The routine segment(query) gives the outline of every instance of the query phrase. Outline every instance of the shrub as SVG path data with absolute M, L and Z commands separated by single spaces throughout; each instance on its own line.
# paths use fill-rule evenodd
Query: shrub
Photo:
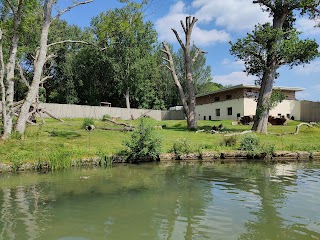
M 240 144 L 240 150 L 251 152 L 254 152 L 259 150 L 259 140 L 257 136 L 255 135 L 247 135 L 243 137 Z
M 84 118 L 82 126 L 83 130 L 84 128 L 85 130 L 86 126 L 94 125 L 94 120 L 91 118 Z
M 161 142 L 160 138 L 155 135 L 154 129 L 151 124 L 146 122 L 144 118 L 141 118 L 138 126 L 133 132 L 129 141 L 125 141 L 124 144 L 126 148 L 123 152 L 127 155 L 127 159 L 133 162 L 139 162 L 141 158 L 149 158 L 153 160 L 157 160 L 159 156 L 161 148 Z
M 173 146 L 172 150 L 176 155 L 177 156 L 181 156 L 183 154 L 189 154 L 191 151 L 191 145 L 189 141 L 185 138 L 180 138 L 182 139 L 177 139 L 173 144 Z
M 224 137 L 220 143 L 220 146 L 227 146 L 232 147 L 230 146 L 235 146 L 237 142 L 237 140 L 236 136 L 230 136 L 228 137 Z
M 260 148 L 261 152 L 266 153 L 268 155 L 272 155 L 275 151 L 275 145 L 271 144 L 273 145 L 263 144 Z

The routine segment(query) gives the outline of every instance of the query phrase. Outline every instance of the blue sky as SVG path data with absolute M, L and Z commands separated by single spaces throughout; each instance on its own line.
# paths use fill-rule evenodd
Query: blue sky
M 244 67 L 243 63 L 234 58 L 229 52 L 230 47 L 229 40 L 234 42 L 239 38 L 245 36 L 247 32 L 251 32 L 255 24 L 270 21 L 268 14 L 261 11 L 258 5 L 252 4 L 252 0 L 183 0 L 179 1 L 171 0 L 153 0 L 151 5 L 145 12 L 147 19 L 154 23 L 154 27 L 158 33 L 159 41 L 166 41 L 172 44 L 177 48 L 179 47 L 171 28 L 176 28 L 182 37 L 180 21 L 189 15 L 197 17 L 199 20 L 194 28 L 192 38 L 196 45 L 207 52 L 207 64 L 211 66 L 214 81 L 225 85 L 248 84 L 254 84 L 255 77 L 246 75 L 243 71 Z M 297 94 L 298 99 L 305 100 L 320 101 L 320 57 L 310 64 L 289 69 L 285 66 L 280 69 L 280 77 L 276 80 L 275 85 L 279 86 L 300 87 L 305 88 L 305 90 Z M 90 25 L 91 18 L 98 15 L 100 13 L 116 7 L 121 7 L 121 3 L 115 0 L 97 0 L 89 4 L 80 6 L 65 14 L 63 18 L 71 24 L 75 24 L 84 28 Z M 304 18 L 299 18 L 297 22 L 298 29 L 303 32 L 302 37 L 308 37 L 316 40 L 320 46 L 320 28 L 314 28 L 315 21 Z M 71 0 L 60 0 L 59 5 L 60 9 L 71 4 Z

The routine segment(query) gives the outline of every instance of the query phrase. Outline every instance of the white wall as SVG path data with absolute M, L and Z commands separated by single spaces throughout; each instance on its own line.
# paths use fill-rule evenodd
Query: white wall
M 294 116 L 295 120 L 300 120 L 301 118 L 301 110 L 300 101 L 294 100 L 283 100 L 282 102 L 278 104 L 275 108 L 270 111 L 270 115 L 276 117 L 280 114 L 286 116 L 288 115 L 286 114 L 290 114 L 290 116 Z M 256 108 L 257 102 L 253 99 L 245 98 L 244 101 L 244 115 L 248 116 L 253 115 L 255 115 Z
M 201 105 L 197 105 L 196 107 L 196 111 L 199 120 L 204 120 L 204 116 L 206 116 L 206 120 L 209 120 L 210 115 L 212 120 L 236 120 L 237 118 L 237 113 L 240 113 L 240 117 L 244 115 L 244 99 L 242 98 L 240 99 L 230 100 L 226 101 L 207 104 Z M 228 115 L 227 108 L 230 108 L 228 107 L 232 107 L 232 116 Z M 220 117 L 216 116 L 216 109 L 220 109 Z

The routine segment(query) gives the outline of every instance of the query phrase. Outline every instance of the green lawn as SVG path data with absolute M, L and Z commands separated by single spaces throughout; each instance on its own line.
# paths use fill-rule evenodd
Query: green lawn
M 24 162 L 28 161 L 33 162 L 44 161 L 55 158 L 63 158 L 78 159 L 103 155 L 116 154 L 123 148 L 122 144 L 124 140 L 130 138 L 131 132 L 121 132 L 98 129 L 107 125 L 104 121 L 95 120 L 96 129 L 90 133 L 81 128 L 84 119 L 65 119 L 65 122 L 58 122 L 52 119 L 48 119 L 46 124 L 37 126 L 28 126 L 24 140 L 20 140 L 14 137 L 6 142 L 0 142 L 0 162 Z M 226 151 L 238 150 L 242 135 L 237 136 L 237 144 L 232 147 L 220 146 L 224 138 L 222 134 L 213 134 L 206 132 L 191 132 L 186 130 L 186 121 L 155 121 L 150 119 L 151 124 L 165 127 L 155 130 L 162 140 L 162 153 L 170 152 L 174 142 L 185 138 L 190 144 L 192 152 L 198 152 L 200 147 L 205 151 Z M 262 135 L 258 134 L 261 144 L 274 146 L 276 150 L 283 150 L 296 151 L 301 150 L 310 152 L 316 150 L 320 150 L 320 127 L 310 128 L 302 126 L 298 135 L 285 135 L 281 136 L 273 135 Z M 215 125 L 223 124 L 225 127 L 224 131 L 239 131 L 250 130 L 251 126 L 231 125 L 231 121 L 198 121 L 199 129 L 204 129 L 209 130 Z M 294 132 L 296 125 L 300 123 L 296 121 L 290 121 L 287 126 L 269 126 L 269 132 L 278 134 L 286 132 Z M 125 122 L 136 126 L 139 122 L 139 120 Z

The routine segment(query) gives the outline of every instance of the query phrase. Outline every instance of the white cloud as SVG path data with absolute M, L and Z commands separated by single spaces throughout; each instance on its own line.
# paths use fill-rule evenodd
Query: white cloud
M 315 25 L 319 24 L 319 20 L 312 20 L 305 18 L 301 18 L 297 20 L 297 29 L 303 33 L 303 34 L 308 35 L 320 35 L 320 29 L 319 27 L 315 27 Z
M 320 73 L 320 61 L 318 60 L 319 61 L 314 61 L 309 64 L 304 65 L 306 66 L 300 65 L 294 68 L 295 72 L 299 73 L 300 74 L 306 75 L 314 73 Z
M 268 12 L 263 12 L 258 4 L 253 4 L 252 1 L 246 0 L 193 0 L 192 6 L 198 10 L 195 15 L 199 18 L 199 22 L 209 23 L 213 20 L 219 26 L 225 27 L 231 31 L 235 31 L 252 30 L 255 24 L 260 23 L 264 23 L 270 20 Z
M 300 91 L 296 93 L 296 95 L 297 99 L 302 100 L 316 101 L 320 101 L 320 97 L 318 93 L 319 93 L 320 89 L 320 84 L 316 85 L 314 85 L 306 87 L 307 88 L 303 91 Z
M 175 36 L 171 29 L 171 28 L 175 28 L 178 32 L 181 38 L 183 39 L 183 31 L 181 27 L 180 22 L 182 20 L 187 16 L 192 15 L 187 13 L 185 5 L 181 0 L 171 7 L 169 13 L 165 16 L 159 19 L 155 23 L 155 27 L 159 35 L 159 41 L 167 41 L 172 43 L 177 41 Z M 220 31 L 215 29 L 208 30 L 202 29 L 196 24 L 193 29 L 192 39 L 197 45 L 201 46 L 208 45 L 212 44 L 216 42 L 226 42 L 230 40 L 230 37 L 228 33 L 224 31 Z
M 240 69 L 244 69 L 244 61 L 240 60 L 232 61 L 228 58 L 224 58 L 221 63 L 222 65 L 226 65 L 231 67 L 233 68 Z
M 247 74 L 244 72 L 233 72 L 227 75 L 213 76 L 213 81 L 219 83 L 223 85 L 230 85 L 247 84 L 254 84 L 254 80 L 256 80 L 256 77 L 249 75 L 248 77 Z

